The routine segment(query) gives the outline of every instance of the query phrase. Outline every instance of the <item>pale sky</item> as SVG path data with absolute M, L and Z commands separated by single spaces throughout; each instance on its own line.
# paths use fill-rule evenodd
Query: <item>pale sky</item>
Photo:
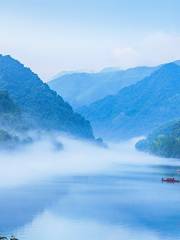
M 82 69 L 95 71 L 105 67 L 120 67 L 125 68 L 140 65 L 155 65 L 164 62 L 180 59 L 180 0 L 73 0 L 0 0 L 0 53 L 11 55 L 28 66 L 44 80 L 48 79 L 60 72 L 66 70 L 77 70 Z

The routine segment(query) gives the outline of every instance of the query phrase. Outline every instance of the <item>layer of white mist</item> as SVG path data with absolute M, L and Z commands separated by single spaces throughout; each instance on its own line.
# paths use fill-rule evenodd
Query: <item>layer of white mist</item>
M 162 159 L 135 151 L 134 144 L 136 140 L 132 140 L 127 142 L 114 144 L 110 144 L 107 149 L 91 144 L 62 136 L 58 138 L 63 144 L 65 148 L 61 151 L 55 151 L 52 146 L 51 142 L 47 140 L 37 142 L 25 149 L 20 151 L 7 153 L 7 152 L 0 153 L 0 167 L 1 171 L 0 178 L 0 187 L 15 187 L 24 184 L 34 183 L 35 182 L 45 178 L 49 178 L 54 176 L 75 175 L 80 175 L 101 173 L 115 169 L 116 165 L 125 164 L 153 164 L 158 164 L 163 162 Z

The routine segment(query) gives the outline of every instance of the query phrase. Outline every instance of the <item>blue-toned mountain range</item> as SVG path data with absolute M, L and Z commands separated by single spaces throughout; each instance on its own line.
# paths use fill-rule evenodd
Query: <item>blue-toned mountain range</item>
M 58 131 L 63 132 L 74 135 L 80 137 L 90 139 L 94 139 L 92 129 L 90 123 L 86 120 L 79 114 L 74 112 L 71 106 L 66 102 L 65 102 L 61 96 L 57 95 L 57 93 L 50 89 L 48 85 L 42 82 L 38 75 L 33 72 L 18 61 L 7 55 L 7 56 L 0 55 L 0 91 L 6 91 L 8 94 L 7 101 L 10 98 L 15 105 L 21 112 L 21 116 L 26 126 L 31 129 L 42 129 L 48 131 Z M 3 100 L 1 97 L 0 102 L 0 109 L 2 108 Z M 10 109 L 8 106 L 4 110 Z
M 48 85 L 59 94 L 67 101 L 76 108 L 85 105 L 90 104 L 110 94 L 115 94 L 124 87 L 128 86 L 137 82 L 141 80 L 145 77 L 148 76 L 160 66 L 156 67 L 138 67 L 125 70 L 121 70 L 114 68 L 109 68 L 97 73 L 89 73 L 85 72 L 69 73 L 63 74 L 48 82 Z
M 161 67 L 149 76 L 135 84 L 124 88 L 115 95 L 110 95 L 85 107 L 80 108 L 78 111 L 91 121 L 96 133 L 108 138 L 128 138 L 147 134 L 160 125 L 169 121 L 180 118 L 180 66 L 174 63 L 170 63 L 161 66 Z

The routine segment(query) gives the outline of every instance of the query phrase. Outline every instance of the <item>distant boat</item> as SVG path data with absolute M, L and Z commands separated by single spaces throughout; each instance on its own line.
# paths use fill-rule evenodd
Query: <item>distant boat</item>
M 163 181 L 161 182 L 174 183 L 180 183 L 180 180 L 178 180 L 173 177 L 168 177 L 170 178 L 164 178 L 160 179 Z

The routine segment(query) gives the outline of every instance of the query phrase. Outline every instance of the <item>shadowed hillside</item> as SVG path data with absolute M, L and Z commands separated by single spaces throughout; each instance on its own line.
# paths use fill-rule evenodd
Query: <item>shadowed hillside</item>
M 4 56 L 0 55 L 0 90 L 8 91 L 10 97 L 14 102 L 21 110 L 23 117 L 27 123 L 29 127 L 33 128 L 37 128 L 50 131 L 60 131 L 64 132 L 69 133 L 76 136 L 91 139 L 93 139 L 93 135 L 90 123 L 86 120 L 80 115 L 74 112 L 69 104 L 65 102 L 62 98 L 49 88 L 47 84 L 43 83 L 40 78 L 29 69 L 19 62 L 9 56 Z

